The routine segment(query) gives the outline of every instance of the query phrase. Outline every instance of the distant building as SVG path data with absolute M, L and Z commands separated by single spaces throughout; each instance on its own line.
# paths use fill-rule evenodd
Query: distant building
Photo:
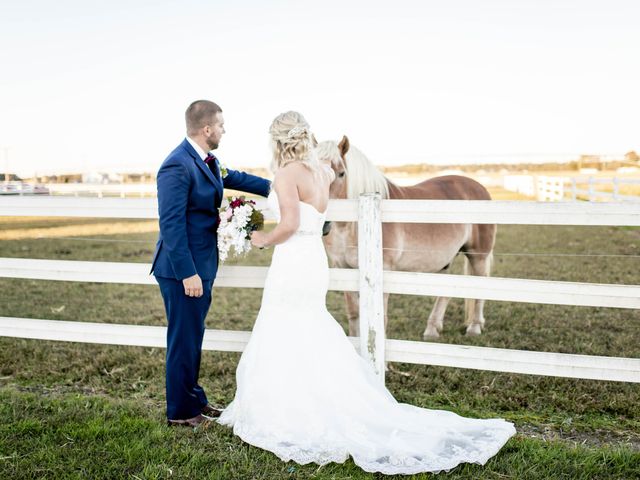
M 22 179 L 16 175 L 14 174 L 8 174 L 0 173 L 0 181 L 6 182 L 7 181 L 22 181 Z
M 625 161 L 629 162 L 633 162 L 640 163 L 640 155 L 639 155 L 634 151 L 630 151 L 625 154 Z
M 91 184 L 116 184 L 123 183 L 123 175 L 118 174 L 114 173 L 94 172 L 89 172 L 82 175 L 81 179 L 82 183 Z
M 148 173 L 125 173 L 121 174 L 123 179 L 123 183 L 151 183 L 155 182 L 155 175 L 147 172 Z

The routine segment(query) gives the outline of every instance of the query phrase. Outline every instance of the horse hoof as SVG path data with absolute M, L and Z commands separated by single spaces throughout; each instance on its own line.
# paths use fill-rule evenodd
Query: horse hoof
M 423 335 L 423 339 L 426 340 L 434 338 L 438 338 L 440 336 L 438 331 L 437 329 L 432 327 L 428 327 L 426 331 L 425 331 Z
M 481 334 L 482 332 L 481 326 L 478 324 L 472 324 L 467 327 L 466 331 L 466 335 L 469 336 L 476 336 Z

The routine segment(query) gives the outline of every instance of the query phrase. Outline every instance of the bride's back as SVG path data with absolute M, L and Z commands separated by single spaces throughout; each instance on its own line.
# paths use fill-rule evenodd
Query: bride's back
M 314 207 L 318 212 L 322 212 L 326 211 L 329 200 L 329 187 L 332 179 L 330 168 L 320 164 L 315 167 L 310 167 L 298 162 L 292 162 L 282 168 L 288 170 L 286 178 L 279 179 L 276 174 L 276 186 L 279 181 L 295 182 L 297 188 L 299 200 Z

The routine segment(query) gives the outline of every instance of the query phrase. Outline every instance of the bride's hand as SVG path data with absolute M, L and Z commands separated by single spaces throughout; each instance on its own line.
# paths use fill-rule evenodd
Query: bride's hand
M 252 232 L 251 233 L 251 244 L 256 247 L 261 248 L 268 246 L 266 240 L 267 234 L 261 231 L 254 231 Z

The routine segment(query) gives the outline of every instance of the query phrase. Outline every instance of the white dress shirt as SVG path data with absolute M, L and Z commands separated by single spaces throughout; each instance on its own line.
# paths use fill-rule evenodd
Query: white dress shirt
M 186 139 L 198 154 L 203 161 L 204 161 L 207 156 L 207 155 L 197 143 L 189 137 L 187 135 Z

